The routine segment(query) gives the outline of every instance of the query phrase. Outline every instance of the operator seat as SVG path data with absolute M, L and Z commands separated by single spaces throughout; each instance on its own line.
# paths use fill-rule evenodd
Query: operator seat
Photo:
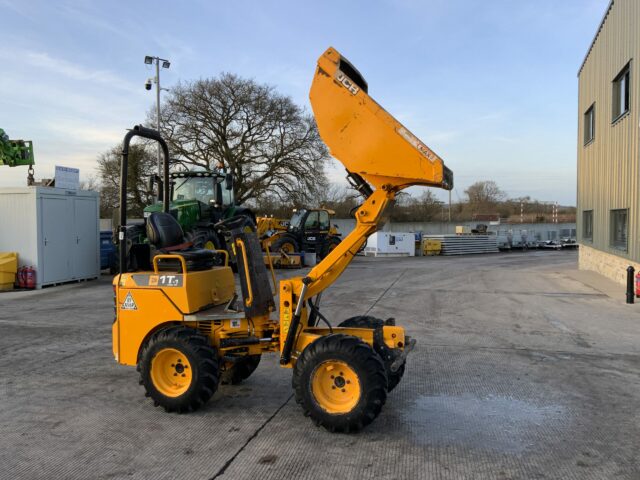
M 158 261 L 158 269 L 166 271 L 181 271 L 181 264 L 177 256 L 182 256 L 185 260 L 187 271 L 193 271 L 206 270 L 211 268 L 215 265 L 217 253 L 212 250 L 193 248 L 192 243 L 185 242 L 183 230 L 177 221 L 171 214 L 162 212 L 155 212 L 150 215 L 147 220 L 147 236 L 151 244 L 155 246 L 156 250 L 155 255 L 176 254 L 176 259 L 163 258 Z

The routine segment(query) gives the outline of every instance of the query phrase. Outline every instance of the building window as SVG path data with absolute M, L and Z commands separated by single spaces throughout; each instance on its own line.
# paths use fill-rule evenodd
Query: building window
M 594 139 L 595 135 L 595 104 L 594 102 L 584 114 L 584 145 L 588 144 Z
M 583 223 L 582 236 L 584 240 L 592 241 L 593 237 L 593 210 L 587 210 L 583 212 Z
M 613 82 L 613 121 L 617 120 L 622 115 L 629 111 L 629 96 L 630 88 L 629 84 L 630 78 L 630 64 L 627 64 L 623 69 L 616 77 Z
M 617 209 L 615 210 L 611 210 L 610 226 L 611 230 L 611 247 L 627 251 L 627 237 L 628 209 Z

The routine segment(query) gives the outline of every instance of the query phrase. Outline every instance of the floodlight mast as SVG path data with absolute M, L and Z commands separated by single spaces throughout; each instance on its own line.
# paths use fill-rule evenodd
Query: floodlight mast
M 151 65 L 155 63 L 156 69 L 155 83 L 156 85 L 156 128 L 159 133 L 161 132 L 160 95 L 161 90 L 160 81 L 160 62 L 162 62 L 162 68 L 170 68 L 170 61 L 156 56 L 150 56 L 146 55 L 144 59 L 144 64 Z M 158 144 L 157 157 L 157 174 L 159 178 L 162 178 L 163 173 L 162 160 L 162 154 L 160 146 Z

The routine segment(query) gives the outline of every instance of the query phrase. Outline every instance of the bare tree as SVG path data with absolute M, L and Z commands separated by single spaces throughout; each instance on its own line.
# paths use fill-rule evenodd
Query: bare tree
M 360 194 L 353 188 L 337 184 L 332 184 L 326 188 L 318 198 L 318 206 L 327 208 L 333 210 L 337 218 L 353 218 L 356 208 L 364 201 Z
M 416 216 L 419 218 L 419 221 L 429 221 L 442 220 L 442 212 L 443 202 L 437 199 L 432 190 L 425 190 L 416 200 L 414 207 Z
M 390 217 L 392 221 L 401 222 L 420 222 L 441 220 L 442 214 L 442 202 L 437 199 L 431 190 L 426 190 L 417 198 L 406 193 L 398 195 Z
M 163 109 L 163 134 L 166 138 L 173 156 L 183 165 L 211 170 L 221 163 L 235 176 L 236 198 L 239 203 L 268 196 L 293 204 L 302 203 L 311 198 L 327 184 L 323 166 L 328 157 L 328 151 L 319 136 L 314 119 L 288 97 L 277 93 L 272 87 L 225 72 L 220 77 L 179 84 L 171 90 Z
M 130 146 L 129 153 L 127 184 L 127 194 L 128 216 L 142 218 L 144 207 L 153 202 L 153 193 L 149 191 L 147 181 L 148 177 L 154 173 L 157 159 L 155 149 L 145 144 L 135 144 Z M 118 145 L 100 155 L 98 159 L 98 176 L 101 184 L 100 195 L 100 203 L 101 217 L 110 219 L 114 210 L 119 207 L 120 165 L 122 146 Z
M 474 212 L 478 212 L 489 209 L 495 209 L 499 202 L 503 201 L 506 196 L 505 192 L 499 188 L 497 184 L 493 181 L 478 181 L 468 187 L 465 191 L 470 209 Z M 484 211 L 481 213 L 493 213 L 488 211 Z
M 79 189 L 86 191 L 100 191 L 101 188 L 99 179 L 94 175 L 89 175 L 86 179 L 79 181 Z

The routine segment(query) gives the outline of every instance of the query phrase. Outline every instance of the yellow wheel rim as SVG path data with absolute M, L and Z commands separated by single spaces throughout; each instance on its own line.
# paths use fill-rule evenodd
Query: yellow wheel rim
M 344 414 L 353 410 L 358 403 L 361 395 L 361 389 L 358 376 L 355 371 L 344 362 L 334 360 L 330 360 L 322 363 L 316 367 L 312 374 L 312 393 L 318 405 L 330 414 Z
M 282 244 L 280 251 L 285 253 L 290 254 L 295 252 L 295 248 L 294 248 L 293 244 L 287 242 L 287 243 Z
M 209 250 L 216 250 L 216 248 L 213 242 L 214 241 L 209 240 L 208 241 L 204 243 L 203 248 Z
M 168 397 L 177 397 L 185 393 L 191 384 L 192 380 L 192 369 L 187 357 L 183 353 L 176 349 L 170 348 L 165 348 L 156 353 L 151 363 L 151 379 L 156 389 L 162 394 Z

